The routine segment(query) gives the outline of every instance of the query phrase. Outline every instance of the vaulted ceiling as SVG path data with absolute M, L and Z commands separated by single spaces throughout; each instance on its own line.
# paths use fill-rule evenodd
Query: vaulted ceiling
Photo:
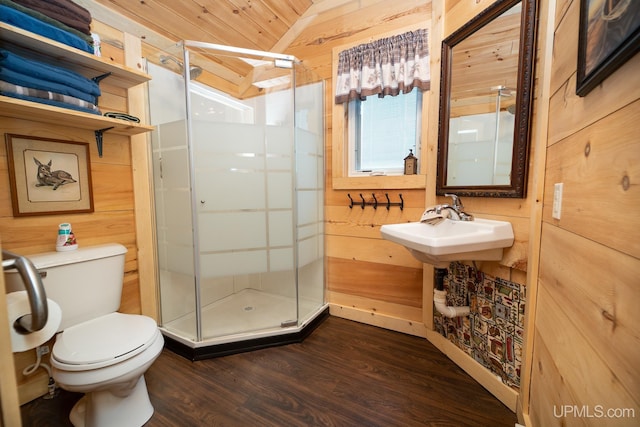
M 142 0 L 138 1 L 124 0 L 96 0 L 101 4 L 110 8 L 171 40 L 194 40 L 260 50 L 272 51 L 314 4 L 314 0 Z M 332 1 L 333 7 L 350 0 Z M 315 0 L 315 3 L 323 3 L 323 0 Z
M 159 50 L 163 50 L 179 41 L 192 40 L 256 50 L 283 53 L 300 34 L 321 14 L 351 4 L 347 11 L 360 7 L 358 0 L 169 0 L 77 0 L 77 2 L 90 10 L 95 18 L 112 25 L 114 20 L 125 18 L 139 27 L 132 28 L 120 23 L 129 32 L 142 38 L 145 43 L 145 56 L 153 62 L 158 62 Z M 266 71 L 277 77 L 276 70 L 259 70 L 245 62 L 227 58 L 223 59 L 200 53 L 198 65 L 205 70 L 198 79 L 238 97 L 254 96 L 259 91 L 250 84 L 261 74 L 263 79 Z M 173 68 L 179 70 L 174 60 Z

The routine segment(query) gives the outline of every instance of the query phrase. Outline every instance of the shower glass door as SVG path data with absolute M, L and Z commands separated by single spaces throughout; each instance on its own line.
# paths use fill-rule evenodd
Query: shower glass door
M 214 96 L 212 89 L 195 84 L 190 93 L 191 127 L 193 147 L 194 183 L 195 188 L 200 292 L 202 312 L 202 339 L 277 328 L 297 323 L 294 188 L 294 97 L 292 68 L 278 68 L 273 60 L 246 55 L 238 57 L 208 49 L 196 49 L 189 52 L 195 58 L 202 55 L 227 64 L 235 64 L 247 80 L 242 97 Z M 293 66 L 292 61 L 284 64 Z
M 324 304 L 323 231 L 323 186 L 324 178 L 322 104 L 323 83 L 289 57 L 245 50 L 234 52 L 203 43 L 187 42 L 163 53 L 148 67 L 151 75 L 150 102 L 152 122 L 156 127 L 153 137 L 154 167 L 158 229 L 162 326 L 188 341 L 231 340 L 277 333 L 309 317 Z M 207 71 L 221 63 L 233 71 L 224 85 Z

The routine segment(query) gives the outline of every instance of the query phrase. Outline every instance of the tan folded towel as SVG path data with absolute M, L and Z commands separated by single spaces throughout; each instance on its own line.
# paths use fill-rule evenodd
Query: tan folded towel
M 431 225 L 436 225 L 450 217 L 450 212 L 446 209 L 438 213 L 435 211 L 427 211 L 421 216 L 420 222 L 425 223 Z

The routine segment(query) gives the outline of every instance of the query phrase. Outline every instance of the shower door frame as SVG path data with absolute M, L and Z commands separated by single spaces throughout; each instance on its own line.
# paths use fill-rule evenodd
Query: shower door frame
M 193 259 L 195 295 L 195 314 L 196 342 L 201 343 L 208 338 L 203 336 L 202 325 L 203 308 L 201 278 L 200 245 L 200 237 L 197 199 L 194 194 L 197 188 L 195 171 L 191 170 L 189 176 L 191 191 L 191 218 L 193 230 Z M 249 49 L 233 47 L 217 44 L 188 40 L 183 40 L 182 44 L 183 60 L 183 70 L 190 70 L 190 48 L 206 49 L 231 54 L 247 55 L 273 59 L 276 66 L 278 61 L 286 61 L 292 64 L 291 73 L 292 108 L 295 113 L 295 102 L 296 79 L 295 64 L 300 64 L 295 56 Z M 297 176 L 296 169 L 297 163 L 295 153 L 296 149 L 295 114 L 291 124 L 293 145 L 292 166 L 292 185 L 291 189 L 292 195 L 292 244 L 295 297 L 295 326 L 299 326 L 300 318 L 298 244 L 298 212 L 296 188 Z M 186 130 L 187 134 L 189 163 L 191 168 L 195 166 L 194 148 L 192 144 L 194 134 L 191 107 L 191 97 L 190 84 L 192 80 L 188 71 L 183 71 L 186 109 Z M 323 296 L 323 306 L 327 305 Z M 255 331 L 244 331 L 249 334 Z

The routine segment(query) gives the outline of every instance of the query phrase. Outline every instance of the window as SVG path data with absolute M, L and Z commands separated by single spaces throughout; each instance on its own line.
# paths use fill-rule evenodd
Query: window
M 402 175 L 404 170 L 404 158 L 412 151 L 415 156 L 419 158 L 420 146 L 422 102 L 422 90 L 416 89 L 407 94 L 379 98 L 375 96 L 370 96 L 364 101 L 357 99 L 350 101 L 347 106 L 348 114 L 347 121 L 349 176 L 376 175 Z
M 427 106 L 431 109 L 430 91 L 430 62 L 427 29 L 408 26 L 388 34 L 380 34 L 383 38 L 376 40 L 361 40 L 333 48 L 332 55 L 334 98 L 331 123 L 331 186 L 335 189 L 381 189 L 426 188 L 426 182 L 424 149 L 421 156 L 421 140 L 426 141 L 428 122 Z M 418 174 L 404 175 L 404 159 L 411 151 L 418 159 Z

